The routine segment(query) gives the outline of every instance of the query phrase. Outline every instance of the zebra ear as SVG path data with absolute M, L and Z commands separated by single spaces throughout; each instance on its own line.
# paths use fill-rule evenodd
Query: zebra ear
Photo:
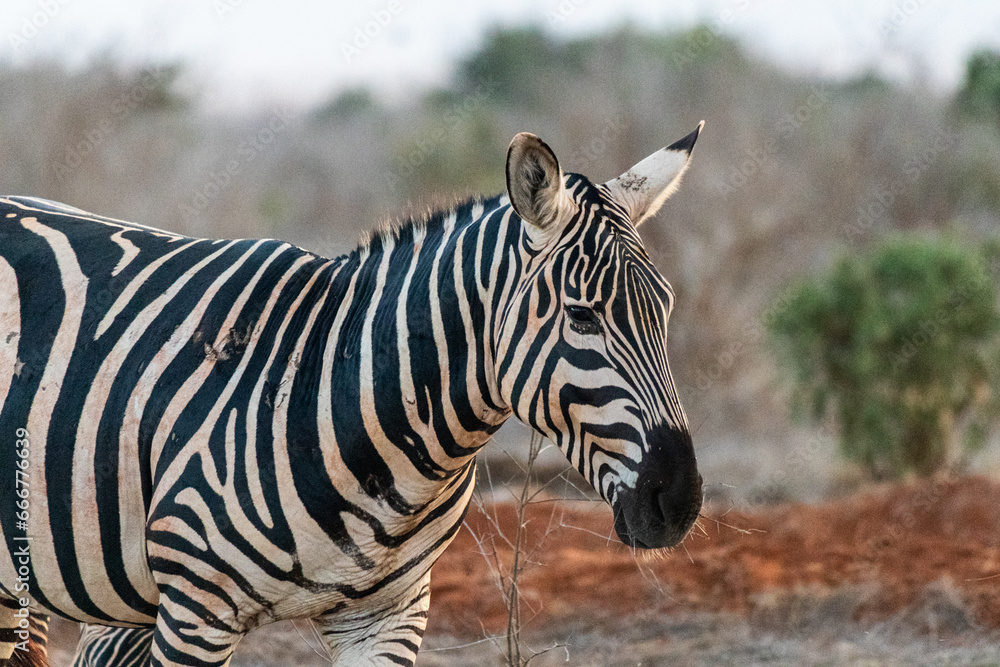
M 687 136 L 647 157 L 620 176 L 604 184 L 615 199 L 626 208 L 633 223 L 637 226 L 657 212 L 667 198 L 675 191 L 688 164 L 692 150 L 705 122 L 701 121 L 695 130 Z
M 533 133 L 521 132 L 514 137 L 508 149 L 506 167 L 507 190 L 512 207 L 523 220 L 535 227 L 543 230 L 549 228 L 559 220 L 568 207 L 572 207 L 572 201 L 565 189 L 562 170 L 552 149 Z

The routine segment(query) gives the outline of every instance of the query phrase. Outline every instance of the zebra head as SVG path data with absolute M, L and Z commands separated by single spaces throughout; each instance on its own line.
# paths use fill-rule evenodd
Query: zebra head
M 616 532 L 626 545 L 644 548 L 671 547 L 681 541 L 697 517 L 702 503 L 701 482 L 688 425 L 669 369 L 666 351 L 667 321 L 675 301 L 672 288 L 652 263 L 637 232 L 638 225 L 653 215 L 678 184 L 702 124 L 690 135 L 642 160 L 618 178 L 598 186 L 579 174 L 564 174 L 553 151 L 535 135 L 519 133 L 509 146 L 506 169 L 508 194 L 513 211 L 511 224 L 519 225 L 522 269 L 501 317 L 496 354 L 499 391 L 515 415 L 555 443 L 614 510 Z

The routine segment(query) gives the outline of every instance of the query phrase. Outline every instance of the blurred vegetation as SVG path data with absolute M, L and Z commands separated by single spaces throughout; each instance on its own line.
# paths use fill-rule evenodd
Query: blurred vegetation
M 891 232 L 950 230 L 980 242 L 996 235 L 1000 222 L 1000 129 L 996 123 L 965 121 L 954 112 L 965 96 L 894 83 L 870 72 L 851 81 L 828 81 L 791 73 L 759 58 L 713 26 L 663 33 L 627 26 L 602 34 L 562 40 L 537 27 L 498 29 L 456 65 L 450 81 L 391 103 L 367 87 L 334 91 L 325 103 L 301 112 L 267 107 L 240 115 L 207 112 L 194 76 L 181 64 L 127 72 L 105 60 L 72 70 L 42 63 L 0 71 L 0 192 L 41 196 L 94 211 L 202 237 L 279 237 L 328 255 L 352 250 L 361 233 L 388 218 L 414 214 L 469 194 L 502 192 L 506 145 L 519 130 L 535 132 L 554 148 L 565 170 L 580 172 L 599 182 L 616 176 L 653 151 L 689 133 L 702 118 L 708 121 L 682 188 L 641 232 L 652 255 L 679 295 L 671 326 L 671 360 L 698 442 L 729 432 L 750 438 L 788 434 L 783 405 L 773 391 L 777 376 L 762 346 L 764 311 L 789 280 L 829 266 L 845 246 L 861 252 Z M 962 89 L 989 90 L 973 75 Z
M 902 236 L 889 238 L 866 253 L 845 255 L 830 272 L 804 279 L 792 287 L 769 322 L 774 344 L 793 382 L 796 408 L 820 424 L 830 415 L 838 425 L 842 454 L 862 465 L 875 479 L 898 477 L 911 472 L 926 476 L 955 465 L 961 448 L 972 451 L 981 447 L 1000 413 L 1000 310 L 997 299 L 996 271 L 1000 271 L 995 245 L 971 249 L 951 240 Z
M 968 59 L 964 81 L 957 95 L 957 102 L 961 111 L 969 117 L 987 120 L 1000 127 L 1000 53 L 982 49 L 974 54 Z

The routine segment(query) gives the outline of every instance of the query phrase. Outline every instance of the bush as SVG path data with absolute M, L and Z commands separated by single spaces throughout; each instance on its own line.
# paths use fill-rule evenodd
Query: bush
M 1000 405 L 995 387 L 1000 374 L 1000 326 L 995 279 L 989 269 L 995 254 L 984 247 L 974 251 L 954 242 L 896 236 L 866 254 L 846 256 L 828 273 L 792 286 L 768 322 L 771 339 L 794 386 L 793 412 L 817 421 L 832 417 L 839 427 L 841 453 L 860 464 L 875 478 L 897 477 L 911 471 L 923 476 L 953 465 L 961 446 L 970 451 L 982 446 Z
M 967 60 L 965 79 L 957 95 L 957 102 L 960 110 L 967 116 L 995 122 L 1000 121 L 1000 52 L 988 50 L 979 50 Z

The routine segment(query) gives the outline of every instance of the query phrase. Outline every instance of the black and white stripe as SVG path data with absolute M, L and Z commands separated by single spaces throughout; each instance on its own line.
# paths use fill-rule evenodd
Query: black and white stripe
M 242 634 L 262 624 L 289 618 L 313 618 L 338 664 L 412 664 L 428 617 L 430 568 L 460 527 L 473 487 L 476 453 L 512 413 L 553 441 L 614 508 L 618 533 L 627 544 L 642 547 L 670 546 L 682 539 L 701 507 L 700 483 L 686 421 L 666 364 L 666 326 L 674 295 L 644 251 L 635 226 L 658 209 L 686 166 L 697 131 L 603 186 L 562 172 L 550 148 L 532 135 L 517 135 L 507 156 L 508 195 L 467 202 L 449 211 L 377 232 L 352 254 L 329 260 L 277 241 L 193 239 L 30 198 L 0 198 L 0 470 L 13 470 L 18 453 L 9 435 L 25 428 L 29 442 L 30 519 L 25 533 L 5 492 L 0 505 L 0 596 L 15 597 L 14 537 L 31 535 L 30 592 L 33 608 L 99 626 L 149 628 L 152 665 L 223 665 Z M 124 664 L 145 652 L 148 631 L 107 631 L 95 626 L 84 631 L 78 663 Z M 0 633 L 11 621 L 0 606 Z
M 110 665 L 116 667 L 145 667 L 148 663 L 153 634 L 153 629 L 135 629 L 93 625 L 84 625 L 75 658 L 71 667 L 104 667 Z

